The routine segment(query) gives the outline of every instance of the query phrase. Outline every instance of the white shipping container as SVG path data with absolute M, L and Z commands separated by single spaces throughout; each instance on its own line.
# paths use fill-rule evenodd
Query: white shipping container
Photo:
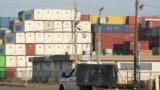
M 44 21 L 34 21 L 35 26 L 34 30 L 37 31 L 44 31 Z
M 81 12 L 79 11 L 77 11 L 76 16 L 76 20 L 79 21 L 81 20 Z M 71 10 L 72 13 L 71 16 L 72 17 L 71 20 L 75 20 L 75 10 Z
M 63 21 L 63 31 L 66 32 L 73 32 L 73 31 L 72 28 L 73 30 L 72 22 L 73 21 Z
M 16 47 L 15 51 L 15 55 L 26 55 L 25 52 L 25 44 L 15 44 L 15 49 Z
M 25 43 L 25 33 L 23 32 L 18 32 L 14 33 L 15 35 L 15 43 Z
M 35 43 L 44 43 L 45 42 L 44 39 L 45 41 L 44 37 L 45 39 L 44 32 L 35 32 Z
M 73 39 L 73 33 L 63 33 L 64 38 L 63 39 L 63 43 L 73 43 L 74 42 Z
M 6 67 L 17 67 L 17 63 L 16 58 L 15 56 L 6 56 Z
M 53 32 L 54 28 L 54 26 L 52 25 L 54 25 L 53 21 L 44 21 L 44 30 L 46 31 Z
M 63 43 L 63 37 L 64 39 L 63 34 L 64 33 L 54 33 L 53 37 L 53 41 L 55 41 L 52 43 Z
M 103 52 L 104 55 L 112 55 L 113 51 L 112 49 L 104 49 Z
M 9 33 L 11 34 L 6 34 L 4 37 L 4 43 L 7 44 L 11 44 L 15 43 L 15 38 L 14 33 Z
M 15 44 L 5 44 L 5 55 L 15 55 L 16 48 L 15 50 Z
M 0 45 L 0 55 L 5 55 L 5 45 Z
M 35 33 L 33 32 L 26 32 L 25 35 L 25 39 L 26 43 L 35 43 Z
M 44 55 L 44 44 L 36 44 L 35 47 L 36 48 L 35 53 L 37 55 Z
M 91 39 L 91 33 L 81 33 L 80 37 L 82 38 L 82 43 L 91 43 L 92 42 Z
M 62 19 L 63 20 L 72 20 L 72 10 L 68 9 L 63 9 L 62 12 L 62 16 L 63 14 Z
M 54 32 L 58 32 L 56 31 L 61 32 L 63 27 L 62 26 L 62 21 L 54 21 Z
M 21 80 L 31 80 L 32 78 L 32 71 L 33 73 L 32 68 L 17 68 L 16 73 L 17 71 L 17 78 L 19 78 Z
M 52 9 L 44 9 L 44 20 L 53 20 L 53 15 L 52 17 L 53 14 Z
M 64 55 L 64 53 L 63 44 L 53 44 L 53 55 Z
M 27 63 L 27 67 L 32 67 L 32 62 L 29 61 L 29 58 L 34 57 L 36 56 L 25 56 L 26 61 Z
M 77 39 L 77 43 L 82 43 L 82 33 L 77 33 L 76 36 Z M 75 34 L 73 34 L 73 43 L 75 40 Z
M 62 20 L 62 15 L 63 17 L 62 13 L 62 9 L 52 9 L 53 14 L 52 17 L 53 15 L 53 20 Z
M 82 32 L 91 32 L 91 22 L 89 21 L 80 21 L 78 25 L 77 26 L 80 30 L 77 29 L 77 31 Z
M 17 68 L 21 68 L 19 67 L 24 68 L 26 67 L 26 61 L 25 56 L 15 56 L 16 58 L 17 64 Z
M 23 20 L 44 20 L 44 10 L 42 9 L 31 9 L 33 10 L 24 11 L 23 16 Z
M 53 43 L 54 41 L 54 36 L 52 35 L 55 35 L 51 32 L 45 32 L 44 35 L 45 33 L 45 38 L 44 42 L 47 43 Z
M 34 31 L 34 25 L 35 27 L 34 22 L 35 21 L 22 21 L 22 22 L 14 24 L 13 32 L 23 32 Z
M 69 54 L 73 54 L 73 44 L 63 44 L 63 50 L 65 55 L 66 53 Z
M 91 48 L 91 43 L 86 43 L 88 44 L 82 44 L 82 50 L 85 51 L 89 51 L 89 53 L 92 49 Z
M 83 44 L 77 44 L 77 54 L 82 54 L 83 50 L 82 51 Z M 75 45 L 73 43 L 73 54 L 75 54 Z
M 53 44 L 45 44 L 44 47 L 44 54 L 47 55 L 53 55 L 53 51 L 54 53 L 53 48 Z

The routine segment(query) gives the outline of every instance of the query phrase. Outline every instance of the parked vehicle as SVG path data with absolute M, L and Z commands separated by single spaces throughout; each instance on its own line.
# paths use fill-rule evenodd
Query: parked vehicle
M 61 77 L 59 84 L 60 82 L 59 90 L 93 90 L 93 88 L 97 88 L 103 90 L 109 90 L 107 89 L 114 90 L 124 90 L 129 87 L 131 87 L 132 86 L 121 84 L 117 84 L 118 74 L 117 76 L 118 70 L 117 65 L 115 64 L 77 64 L 77 67 L 72 70 L 69 74 L 70 75 L 66 75 L 64 72 L 62 75 L 62 79 Z

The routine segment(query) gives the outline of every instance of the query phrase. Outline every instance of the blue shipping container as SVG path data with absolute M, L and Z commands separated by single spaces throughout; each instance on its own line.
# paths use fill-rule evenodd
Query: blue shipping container
M 106 24 L 101 24 L 101 31 L 99 32 L 106 33 L 110 33 L 108 32 L 113 33 L 128 33 L 129 31 L 129 25 L 125 25 L 111 24 L 113 25 L 109 24 L 110 25 Z M 91 28 L 92 32 L 98 32 L 99 28 L 99 25 L 95 24 L 92 24 Z
M 0 27 L 3 28 L 9 28 L 9 22 L 17 19 L 16 17 L 0 17 Z
M 9 24 L 9 18 L 7 17 L 0 17 L 0 27 L 3 27 L 8 28 Z

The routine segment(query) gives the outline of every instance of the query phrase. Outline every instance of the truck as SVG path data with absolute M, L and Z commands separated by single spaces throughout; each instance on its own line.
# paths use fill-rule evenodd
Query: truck
M 129 85 L 119 84 L 117 83 L 118 77 L 118 69 L 116 64 L 77 64 L 75 68 L 71 70 L 71 72 L 67 75 L 63 71 L 62 76 L 62 77 L 59 82 L 59 90 L 91 90 L 95 89 L 102 90 L 126 90 L 127 88 L 131 88 L 133 87 Z

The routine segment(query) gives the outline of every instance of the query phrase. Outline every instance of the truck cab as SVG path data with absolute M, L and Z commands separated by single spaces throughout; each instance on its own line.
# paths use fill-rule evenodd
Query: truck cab
M 59 84 L 59 90 L 80 90 L 80 86 L 79 88 L 76 84 L 76 68 L 72 69 L 71 71 L 67 76 L 65 72 L 62 73 L 62 77 L 59 82 L 60 86 Z
M 60 86 L 59 84 L 59 90 L 91 90 L 96 87 L 97 88 L 101 88 L 105 90 L 107 89 L 105 88 L 110 88 L 114 86 L 116 88 L 117 88 L 116 83 L 117 85 L 117 67 L 114 63 L 113 65 L 111 64 L 107 65 L 107 64 L 77 64 L 76 68 L 72 69 L 70 73 L 67 76 L 66 73 L 62 73 L 62 77 L 59 82 Z

